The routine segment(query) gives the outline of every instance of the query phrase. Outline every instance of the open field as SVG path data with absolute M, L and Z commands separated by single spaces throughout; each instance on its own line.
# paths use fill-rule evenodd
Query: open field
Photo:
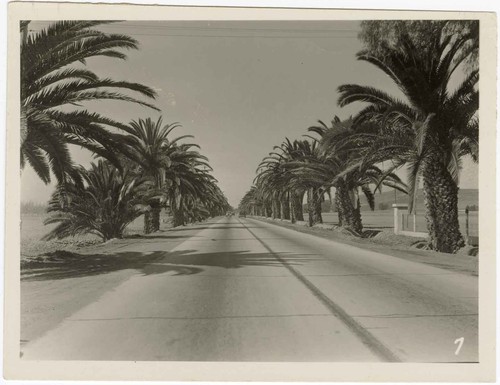
M 375 194 L 375 207 L 378 208 L 380 204 L 386 204 L 389 208 L 394 203 L 406 204 L 408 201 L 408 196 L 400 192 L 394 193 L 394 190 L 388 190 L 385 187 L 385 191 Z M 458 193 L 458 206 L 459 210 L 464 210 L 469 205 L 478 205 L 479 197 L 478 189 L 460 189 Z M 417 210 L 424 211 L 424 202 L 423 191 L 420 189 L 417 194 L 416 206 Z M 367 209 L 368 205 L 363 196 L 361 199 L 361 204 L 362 210 Z
M 391 209 L 393 203 L 402 204 L 408 204 L 408 195 L 392 190 L 385 189 L 382 193 L 375 193 L 375 211 Z M 467 206 L 471 206 L 473 205 L 478 206 L 479 200 L 479 196 L 478 189 L 460 189 L 458 193 L 458 206 L 459 210 L 464 210 Z M 417 194 L 416 207 L 419 210 L 423 212 L 424 208 L 424 202 L 423 191 L 419 190 Z M 362 211 L 370 211 L 366 198 L 362 195 L 360 198 L 360 202 Z M 327 198 L 322 204 L 322 211 L 327 212 L 331 211 L 331 206 L 330 202 Z M 307 211 L 307 206 L 305 203 L 304 207 L 304 211 Z M 331 195 L 333 199 L 334 188 Z
M 374 211 L 362 211 L 361 216 L 362 214 L 363 227 L 367 229 L 393 229 L 394 225 L 394 215 L 393 210 L 378 210 Z M 478 236 L 478 212 L 469 212 L 469 235 L 474 236 Z M 421 232 L 426 232 L 426 222 L 424 213 L 417 213 L 416 220 L 416 231 Z M 329 213 L 322 213 L 324 223 L 337 225 L 338 221 L 337 213 Z M 404 215 L 403 229 L 406 230 L 413 231 L 413 216 Z M 465 213 L 461 212 L 459 214 L 459 222 L 462 234 L 465 235 L 466 232 L 465 228 L 466 218 Z

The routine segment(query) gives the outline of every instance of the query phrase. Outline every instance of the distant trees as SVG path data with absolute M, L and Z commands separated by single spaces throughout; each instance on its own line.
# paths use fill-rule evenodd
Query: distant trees
M 370 185 L 378 188 L 381 184 L 406 192 L 406 186 L 395 173 L 384 171 L 372 164 L 364 164 L 360 167 L 357 163 L 363 155 L 366 143 L 355 140 L 360 132 L 373 130 L 372 125 L 362 125 L 356 128 L 351 119 L 342 121 L 336 116 L 329 126 L 320 121 L 320 125 L 311 127 L 307 130 L 318 134 L 319 138 L 309 137 L 309 140 L 297 140 L 293 142 L 287 139 L 264 159 L 258 168 L 254 186 L 245 196 L 240 205 L 240 210 L 245 213 L 258 212 L 265 216 L 282 219 L 302 220 L 302 199 L 306 193 L 309 226 L 322 223 L 322 204 L 325 194 L 330 194 L 330 189 L 335 187 L 335 210 L 338 214 L 340 226 L 347 228 L 356 234 L 362 235 L 362 226 L 359 196 L 360 192 L 366 196 L 370 208 L 374 209 L 374 195 Z M 262 211 L 258 208 L 271 206 L 270 214 L 267 210 Z M 278 211 L 278 207 L 288 206 L 288 210 Z M 294 213 L 291 218 L 285 214 L 290 212 Z
M 311 143 L 307 141 L 297 141 L 292 142 L 287 139 L 280 146 L 276 146 L 272 152 L 260 163 L 255 182 L 262 200 L 271 206 L 271 214 L 272 218 L 288 219 L 294 222 L 298 220 L 303 222 L 302 204 L 303 196 L 307 193 L 309 205 L 310 221 L 316 223 L 321 223 L 321 196 L 318 189 L 319 185 L 314 181 L 298 177 L 295 166 L 300 162 L 307 162 L 319 156 L 316 143 Z

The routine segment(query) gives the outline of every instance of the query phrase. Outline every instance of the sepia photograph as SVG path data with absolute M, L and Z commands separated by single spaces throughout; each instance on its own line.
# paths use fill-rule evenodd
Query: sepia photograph
M 9 71 L 20 76 L 15 88 L 14 126 L 8 126 L 9 161 L 17 204 L 8 210 L 17 216 L 16 236 L 6 237 L 14 251 L 6 255 L 6 273 L 16 292 L 16 306 L 6 308 L 17 329 L 6 330 L 5 344 L 12 340 L 10 364 L 19 368 L 55 363 L 61 371 L 77 363 L 213 363 L 364 364 L 395 363 L 383 372 L 404 364 L 450 364 L 462 371 L 494 361 L 495 200 L 485 201 L 480 194 L 495 194 L 495 109 L 496 33 L 495 18 L 477 13 L 400 12 L 383 15 L 375 12 L 317 13 L 311 16 L 252 17 L 251 12 L 232 18 L 212 8 L 207 17 L 190 11 L 137 13 L 112 13 L 123 6 L 81 8 L 74 4 L 65 12 L 27 13 L 21 6 L 10 21 L 10 43 L 18 49 Z M 69 373 L 37 379 L 82 379 Z M 486 53 L 494 55 L 482 69 Z M 351 368 L 351 379 L 362 378 Z M 486 189 L 480 179 L 491 180 Z

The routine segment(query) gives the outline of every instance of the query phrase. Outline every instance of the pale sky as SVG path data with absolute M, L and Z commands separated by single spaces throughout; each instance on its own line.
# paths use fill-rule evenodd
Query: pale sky
M 257 21 L 239 22 L 153 22 L 131 21 L 105 26 L 102 31 L 131 35 L 140 42 L 140 50 L 128 52 L 128 60 L 124 61 L 110 58 L 97 58 L 88 60 L 87 66 L 99 76 L 141 83 L 155 88 L 159 94 L 156 103 L 162 113 L 126 102 L 103 101 L 98 103 L 88 103 L 85 107 L 126 123 L 133 119 L 163 116 L 165 122 L 180 122 L 183 127 L 174 131 L 174 136 L 192 134 L 214 169 L 214 174 L 231 205 L 236 207 L 244 194 L 251 187 L 259 161 L 286 138 L 298 139 L 319 119 L 329 122 L 335 114 L 344 119 L 362 108 L 360 104 L 337 108 L 337 87 L 342 84 L 351 83 L 374 86 L 400 96 L 390 79 L 372 65 L 355 59 L 355 55 L 362 47 L 357 37 L 360 22 L 340 21 L 296 22 Z M 46 202 L 53 190 L 53 185 L 45 186 L 27 165 L 22 174 L 22 201 Z M 466 158 L 460 181 L 460 188 L 477 188 L 478 167 Z M 89 164 L 91 156 L 88 152 L 74 148 L 72 153 L 76 162 L 85 165 Z M 41 23 L 32 23 L 31 28 L 39 28 Z

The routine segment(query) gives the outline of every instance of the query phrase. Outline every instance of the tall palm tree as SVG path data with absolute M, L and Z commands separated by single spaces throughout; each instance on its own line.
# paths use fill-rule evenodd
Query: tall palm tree
M 271 153 L 269 157 L 266 157 L 260 165 L 257 171 L 257 175 L 254 181 L 264 200 L 271 202 L 271 215 L 273 219 L 290 219 L 290 212 L 284 207 L 288 205 L 288 195 L 285 189 L 285 170 L 282 169 L 279 161 L 275 161 Z
M 163 120 L 160 116 L 156 122 L 149 118 L 136 120 L 131 122 L 128 131 L 130 135 L 126 137 L 127 148 L 125 152 L 126 156 L 134 162 L 133 170 L 135 174 L 145 176 L 153 182 L 153 187 L 163 198 L 155 197 L 149 201 L 150 210 L 145 213 L 144 220 L 144 232 L 147 234 L 160 230 L 160 214 L 162 203 L 166 203 L 169 197 L 167 192 L 178 180 L 180 184 L 179 173 L 183 160 L 185 145 L 178 146 L 178 141 L 188 138 L 193 138 L 193 135 L 185 135 L 175 138 L 171 138 L 172 131 L 179 127 L 179 123 L 163 124 Z M 197 146 L 191 143 L 190 147 Z
M 287 151 L 286 161 L 282 163 L 282 167 L 287 171 L 286 177 L 289 188 L 293 190 L 299 197 L 305 192 L 307 198 L 308 216 L 309 225 L 312 226 L 316 224 L 323 223 L 321 205 L 324 200 L 324 195 L 327 191 L 324 180 L 310 177 L 304 170 L 311 165 L 324 163 L 323 153 L 320 151 L 317 140 L 296 140 L 291 145 L 287 143 L 283 148 Z M 294 211 L 298 210 L 297 206 L 299 202 L 294 198 Z M 301 200 L 299 205 L 302 206 Z
M 189 205 L 189 201 L 196 197 L 201 197 L 205 192 L 206 185 L 214 181 L 208 173 L 213 170 L 208 163 L 208 159 L 192 148 L 200 147 L 193 144 L 179 144 L 172 152 L 170 156 L 172 163 L 166 173 L 166 178 L 168 182 L 166 190 L 174 227 L 184 225 L 187 223 L 188 218 L 187 214 Z
M 114 120 L 83 108 L 71 108 L 87 101 L 106 100 L 108 99 L 135 103 L 156 109 L 153 105 L 121 92 L 125 90 L 134 92 L 147 98 L 155 98 L 155 90 L 140 84 L 100 78 L 93 72 L 83 66 L 88 58 L 99 56 L 126 59 L 123 49 L 138 49 L 137 41 L 125 35 L 105 33 L 93 28 L 106 21 L 59 21 L 51 24 L 47 27 L 31 35 L 27 34 L 28 22 L 23 22 L 20 27 L 26 37 L 21 45 L 21 169 L 28 162 L 43 182 L 50 183 L 52 173 L 60 184 L 72 179 L 77 174 L 67 147 L 71 144 L 80 146 L 108 159 L 119 167 L 119 161 L 115 155 L 121 147 L 123 137 L 109 128 L 127 131 L 127 126 Z
M 303 210 L 303 197 L 307 190 L 307 186 L 302 183 L 300 179 L 297 179 L 293 173 L 291 173 L 289 169 L 287 169 L 286 178 L 286 183 L 289 196 L 291 219 L 293 223 L 297 221 L 304 221 Z M 281 144 L 280 149 L 282 152 L 282 162 L 285 164 L 303 159 L 304 154 L 304 148 L 307 148 L 306 144 L 301 140 L 294 140 L 293 142 L 286 138 L 284 142 Z
M 268 157 L 264 158 L 259 167 L 262 174 L 272 177 L 274 186 L 270 186 L 272 190 L 280 192 L 278 198 L 280 202 L 280 215 L 285 219 L 289 219 L 293 222 L 304 220 L 302 203 L 307 187 L 300 183 L 300 182 L 286 165 L 291 162 L 303 159 L 304 153 L 303 149 L 307 148 L 302 141 L 296 140 L 292 142 L 286 137 L 282 144 L 274 147 L 274 151 L 270 153 Z
M 380 140 L 374 141 L 373 151 L 368 156 L 371 162 L 394 159 L 396 168 L 406 163 L 408 167 L 410 190 L 415 192 L 419 176 L 423 178 L 426 215 L 431 247 L 439 251 L 453 253 L 465 244 L 458 225 L 458 179 L 461 157 L 467 154 L 477 161 L 479 128 L 477 113 L 479 98 L 477 86 L 479 75 L 477 67 L 466 71 L 466 62 L 478 52 L 478 28 L 470 28 L 467 33 L 449 34 L 449 22 L 429 22 L 429 33 L 419 35 L 419 41 L 405 29 L 397 30 L 394 45 L 383 44 L 376 50 L 365 50 L 358 53 L 357 58 L 375 65 L 393 80 L 405 96 L 405 100 L 400 100 L 376 88 L 351 84 L 340 86 L 339 106 L 344 106 L 356 102 L 369 103 L 356 117 L 356 121 L 376 120 L 381 126 Z M 462 78 L 458 85 L 452 87 L 457 78 Z M 394 142 L 396 137 L 401 139 L 400 143 Z M 410 196 L 410 204 L 415 200 Z

